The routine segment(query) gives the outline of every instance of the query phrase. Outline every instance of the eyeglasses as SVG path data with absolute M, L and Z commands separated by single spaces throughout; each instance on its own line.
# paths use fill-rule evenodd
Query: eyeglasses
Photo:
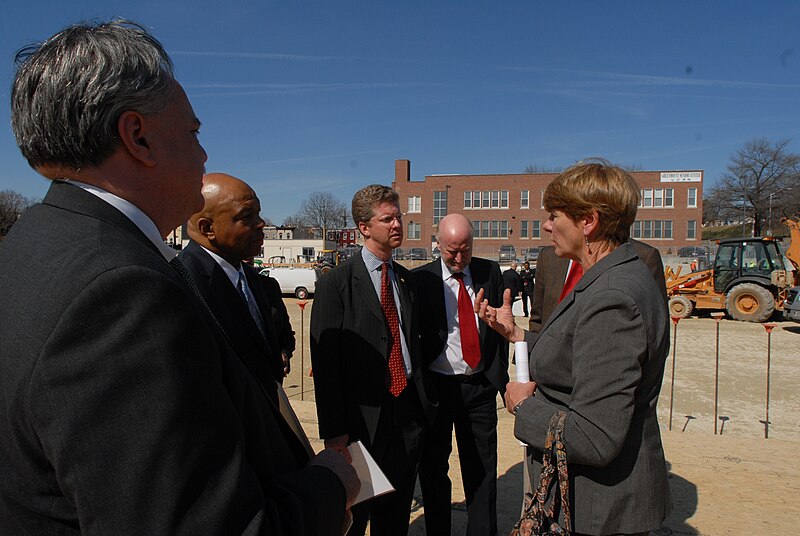
M 402 224 L 402 220 L 403 216 L 402 214 L 398 214 L 393 216 L 389 215 L 384 216 L 375 220 L 383 226 L 389 227 L 395 222 Z

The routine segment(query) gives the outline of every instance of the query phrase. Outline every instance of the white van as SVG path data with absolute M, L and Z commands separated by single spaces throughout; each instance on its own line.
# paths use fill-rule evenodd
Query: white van
M 306 267 L 274 267 L 262 269 L 260 273 L 268 275 L 278 281 L 282 294 L 292 294 L 299 299 L 305 299 L 315 292 L 315 288 L 317 277 L 317 272 L 314 268 Z

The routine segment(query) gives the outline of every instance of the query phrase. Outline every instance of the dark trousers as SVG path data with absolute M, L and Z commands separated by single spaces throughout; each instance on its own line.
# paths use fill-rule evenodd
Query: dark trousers
M 427 431 L 419 474 L 420 484 L 423 498 L 426 535 L 449 536 L 451 532 L 451 507 L 452 485 L 448 476 L 449 459 L 452 449 L 452 430 L 455 432 L 468 513 L 467 536 L 493 536 L 497 534 L 497 405 L 496 398 L 498 391 L 483 374 L 464 382 L 462 377 L 447 376 L 434 373 L 434 380 L 438 388 L 439 404 L 435 425 Z
M 533 301 L 533 295 L 532 290 L 526 292 L 524 289 L 521 294 L 521 298 L 523 307 L 523 313 L 525 317 L 529 316 L 529 309 L 528 305 L 530 300 L 531 308 Z
M 391 483 L 396 491 L 364 502 L 352 507 L 353 524 L 347 534 L 349 536 L 363 536 L 369 521 L 370 536 L 406 536 L 409 529 L 411 505 L 424 439 L 423 415 L 416 388 L 412 379 L 409 384 L 400 396 L 395 399 L 388 394 L 387 402 L 382 405 L 375 438 L 371 445 L 364 443 Z

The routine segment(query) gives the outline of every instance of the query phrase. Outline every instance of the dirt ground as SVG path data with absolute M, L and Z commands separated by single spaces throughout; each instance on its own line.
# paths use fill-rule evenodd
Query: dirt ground
M 670 392 L 672 381 L 673 349 L 668 357 L 658 410 L 666 456 L 669 465 L 673 512 L 654 535 L 796 534 L 800 511 L 800 463 L 795 455 L 800 446 L 800 324 L 778 321 L 770 340 L 769 439 L 765 439 L 768 337 L 763 325 L 725 320 L 719 322 L 718 433 L 714 433 L 716 338 L 717 323 L 710 316 L 680 320 L 675 334 L 672 430 L 669 430 Z M 293 359 L 292 372 L 283 384 L 316 450 L 320 448 L 314 403 L 313 378 L 309 376 L 310 363 L 308 331 L 313 300 L 308 301 L 302 316 L 296 299 L 285 299 L 297 337 L 298 347 Z M 508 534 L 519 515 L 522 485 L 522 448 L 513 436 L 513 417 L 506 412 L 498 398 L 498 513 L 500 534 Z M 451 458 L 451 478 L 453 482 L 453 534 L 465 534 L 466 514 L 456 451 Z M 410 536 L 424 536 L 424 507 L 417 492 L 409 532 Z M 517 317 L 518 324 L 524 325 L 524 318 Z

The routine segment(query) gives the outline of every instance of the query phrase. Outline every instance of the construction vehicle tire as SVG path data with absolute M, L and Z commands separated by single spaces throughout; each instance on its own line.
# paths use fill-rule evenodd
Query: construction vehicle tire
M 763 287 L 753 283 L 742 283 L 735 286 L 727 293 L 726 300 L 726 310 L 731 317 L 737 320 L 762 323 L 769 319 L 774 311 L 775 305 L 775 300 L 770 291 Z
M 670 316 L 682 318 L 686 318 L 690 316 L 693 310 L 693 303 L 687 297 L 678 295 L 679 296 L 674 296 L 669 300 L 668 304 Z

